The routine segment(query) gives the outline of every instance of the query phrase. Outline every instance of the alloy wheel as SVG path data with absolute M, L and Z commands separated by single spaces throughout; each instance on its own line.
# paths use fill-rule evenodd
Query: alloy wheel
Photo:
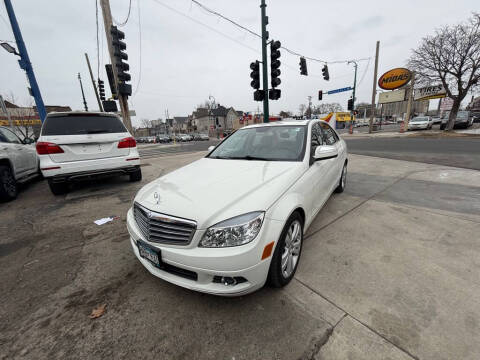
M 10 196 L 15 196 L 16 190 L 16 182 L 12 174 L 8 169 L 4 169 L 0 175 L 1 182 L 3 186 L 6 193 Z
M 281 264 L 282 276 L 286 279 L 290 277 L 294 271 L 297 265 L 300 253 L 302 242 L 302 230 L 300 222 L 298 220 L 294 220 L 290 225 L 287 233 L 285 239 L 284 247 L 282 253 L 281 260 Z

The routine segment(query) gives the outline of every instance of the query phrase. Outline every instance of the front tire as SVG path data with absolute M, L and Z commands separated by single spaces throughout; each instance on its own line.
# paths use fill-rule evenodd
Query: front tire
M 347 169 L 347 163 L 345 163 L 343 168 L 342 173 L 340 178 L 339 183 L 336 189 L 335 190 L 336 193 L 342 193 L 345 189 L 346 185 Z
M 50 178 L 48 181 L 48 184 L 52 193 L 57 196 L 62 195 L 68 192 L 68 183 L 66 182 L 53 182 L 52 178 L 51 180 Z
M 0 199 L 6 200 L 8 201 L 12 200 L 16 198 L 18 193 L 18 186 L 12 171 L 9 166 L 0 166 Z
M 300 259 L 303 241 L 303 220 L 299 213 L 295 212 L 289 218 L 282 232 L 278 243 L 275 249 L 269 270 L 268 281 L 271 286 L 278 288 L 286 286 L 294 276 Z

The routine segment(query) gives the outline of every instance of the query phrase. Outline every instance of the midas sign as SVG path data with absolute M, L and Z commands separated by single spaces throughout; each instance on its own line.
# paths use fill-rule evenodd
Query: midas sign
M 408 83 L 411 79 L 412 75 L 408 69 L 404 68 L 396 68 L 387 72 L 380 77 L 378 83 L 379 87 L 385 90 L 393 90 L 401 87 Z

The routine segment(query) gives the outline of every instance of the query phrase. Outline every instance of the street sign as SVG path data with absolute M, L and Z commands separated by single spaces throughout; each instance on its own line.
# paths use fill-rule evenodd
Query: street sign
M 327 94 L 332 94 L 348 91 L 353 90 L 352 87 L 344 87 L 346 88 L 342 88 L 328 91 Z
M 434 85 L 436 86 L 432 86 L 424 87 L 419 89 L 415 89 L 415 91 L 414 100 L 426 100 L 446 97 L 446 91 L 443 86 L 444 85 Z

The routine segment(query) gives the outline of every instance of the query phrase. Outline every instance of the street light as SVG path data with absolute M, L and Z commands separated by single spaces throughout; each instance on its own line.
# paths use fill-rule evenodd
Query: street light
M 20 56 L 20 55 L 13 46 L 6 42 L 4 42 L 0 44 L 7 52 Z

